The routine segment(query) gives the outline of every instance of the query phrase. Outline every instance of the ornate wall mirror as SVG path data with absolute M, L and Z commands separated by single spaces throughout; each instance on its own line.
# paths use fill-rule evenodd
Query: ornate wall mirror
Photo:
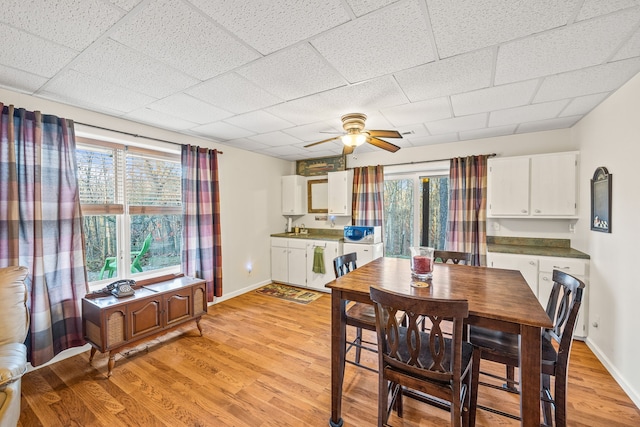
M 316 180 L 308 180 L 307 182 L 308 190 L 307 188 L 308 200 L 308 213 L 328 213 L 328 179 L 318 179 Z

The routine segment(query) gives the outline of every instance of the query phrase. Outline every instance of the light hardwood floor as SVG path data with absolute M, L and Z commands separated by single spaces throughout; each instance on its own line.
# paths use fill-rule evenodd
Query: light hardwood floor
M 92 367 L 88 363 L 88 352 L 28 373 L 23 377 L 21 426 L 217 426 L 253 427 L 272 426 L 327 426 L 330 413 L 330 295 L 325 295 L 306 306 L 251 292 L 210 307 L 202 322 L 205 337 L 199 337 L 194 322 L 119 357 L 111 378 L 106 378 L 107 355 L 97 354 Z M 570 369 L 568 417 L 570 426 L 640 426 L 640 412 L 598 361 L 584 343 L 576 342 L 573 348 Z M 347 364 L 344 384 L 343 415 L 345 427 L 376 426 L 377 376 L 373 373 Z M 392 414 L 390 425 L 408 427 L 448 425 L 448 413 L 407 398 L 403 420 Z M 479 391 L 479 403 L 518 412 L 517 396 L 483 387 Z M 517 426 L 519 422 L 479 410 L 478 426 Z M 365 353 L 366 362 L 376 366 L 375 355 Z M 482 369 L 501 371 L 487 363 Z

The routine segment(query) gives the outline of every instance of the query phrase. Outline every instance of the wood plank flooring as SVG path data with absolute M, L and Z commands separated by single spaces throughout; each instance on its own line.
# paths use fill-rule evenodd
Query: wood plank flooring
M 199 337 L 194 322 L 119 356 L 111 379 L 106 378 L 107 356 L 98 353 L 90 367 L 87 352 L 25 374 L 22 385 L 22 411 L 19 425 L 24 427 L 47 426 L 228 426 L 240 427 L 327 426 L 330 413 L 330 295 L 325 295 L 306 306 L 250 292 L 211 307 L 201 322 L 205 337 Z M 573 348 L 570 369 L 568 417 L 570 426 L 640 426 L 640 412 L 598 361 L 584 343 L 576 342 Z M 377 376 L 372 372 L 347 364 L 344 386 L 343 415 L 345 427 L 376 426 Z M 407 398 L 403 420 L 392 414 L 389 423 L 394 426 L 413 427 L 449 425 L 449 416 L 446 412 Z M 479 389 L 479 404 L 499 407 L 516 414 L 518 410 L 517 396 L 484 387 Z M 517 426 L 519 422 L 480 410 L 478 414 L 478 426 Z M 365 362 L 375 368 L 377 362 L 374 354 L 364 352 Z M 482 368 L 501 373 L 497 366 L 485 363 Z

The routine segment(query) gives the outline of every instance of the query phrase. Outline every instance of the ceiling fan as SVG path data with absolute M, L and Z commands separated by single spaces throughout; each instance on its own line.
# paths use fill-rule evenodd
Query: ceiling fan
M 367 117 L 365 114 L 357 113 L 350 113 L 342 116 L 343 128 L 346 132 L 346 134 L 319 141 L 305 146 L 305 148 L 313 146 L 338 139 L 341 139 L 344 145 L 343 154 L 350 154 L 354 151 L 356 147 L 366 142 L 375 146 L 391 152 L 399 151 L 400 147 L 379 138 L 402 138 L 402 136 L 398 131 L 392 130 L 365 130 L 365 121 Z

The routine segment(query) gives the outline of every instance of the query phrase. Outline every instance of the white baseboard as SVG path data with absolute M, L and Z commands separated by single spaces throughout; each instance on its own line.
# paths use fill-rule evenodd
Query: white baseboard
M 233 292 L 227 294 L 223 294 L 223 296 L 219 297 L 215 297 L 213 302 L 209 302 L 208 305 L 210 306 L 224 301 L 235 297 L 254 290 L 272 282 L 271 280 L 267 280 L 262 282 L 256 283 L 246 287 Z
M 624 378 L 611 362 L 595 343 L 593 343 L 588 336 L 585 342 L 587 345 L 600 361 L 624 391 L 638 408 L 640 408 L 640 393 L 627 383 Z

